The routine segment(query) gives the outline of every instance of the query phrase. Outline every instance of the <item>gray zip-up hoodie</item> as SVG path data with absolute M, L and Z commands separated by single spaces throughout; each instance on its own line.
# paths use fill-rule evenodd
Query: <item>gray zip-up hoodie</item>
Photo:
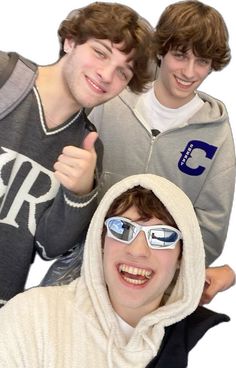
M 202 92 L 197 92 L 204 103 L 203 107 L 183 125 L 153 136 L 148 122 L 143 120 L 138 114 L 136 107 L 140 97 L 126 90 L 119 96 L 105 104 L 93 109 L 89 117 L 97 128 L 100 137 L 104 144 L 103 179 L 101 197 L 110 186 L 122 178 L 130 175 L 142 173 L 150 173 L 162 176 L 170 180 L 180 187 L 191 199 L 196 212 L 202 233 L 206 252 L 206 265 L 210 264 L 221 254 L 226 237 L 232 205 L 235 185 L 235 149 L 227 112 L 223 103 Z

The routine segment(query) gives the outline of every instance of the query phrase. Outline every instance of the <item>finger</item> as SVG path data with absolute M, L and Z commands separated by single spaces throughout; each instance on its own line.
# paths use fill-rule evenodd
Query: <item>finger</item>
M 89 151 L 94 148 L 94 145 L 98 137 L 98 133 L 96 132 L 90 132 L 85 138 L 83 142 L 83 147 L 85 150 L 89 150 Z
M 54 168 L 55 172 L 59 172 L 64 175 L 70 177 L 75 177 L 77 173 L 78 176 L 78 169 L 75 170 L 73 166 L 74 165 L 69 165 L 62 162 L 57 161 L 54 165 Z
M 61 185 L 62 184 L 64 186 L 69 190 L 73 191 L 73 186 L 74 188 L 73 182 L 70 177 L 70 176 L 67 175 L 63 173 L 56 171 L 54 174 L 57 179 Z

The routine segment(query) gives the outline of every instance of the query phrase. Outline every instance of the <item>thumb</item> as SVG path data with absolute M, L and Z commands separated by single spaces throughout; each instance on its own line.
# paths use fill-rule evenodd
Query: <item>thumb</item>
M 94 145 L 98 137 L 98 133 L 96 132 L 90 132 L 85 138 L 83 142 L 83 147 L 84 149 L 89 151 L 90 150 L 94 148 Z

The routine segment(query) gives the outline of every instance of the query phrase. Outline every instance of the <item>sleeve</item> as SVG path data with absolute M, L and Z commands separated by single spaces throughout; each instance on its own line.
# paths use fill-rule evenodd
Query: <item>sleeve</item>
M 37 359 L 37 349 L 33 349 L 31 330 L 29 320 L 31 313 L 31 311 L 27 304 L 21 303 L 21 298 L 17 297 L 8 302 L 0 311 L 0 323 L 1 327 L 0 332 L 0 367 L 9 368 L 17 368 L 21 367 L 28 368 L 38 368 Z
M 218 152 L 216 159 L 200 193 L 194 204 L 194 206 L 202 233 L 206 254 L 206 266 L 208 266 L 219 257 L 222 252 L 226 238 L 229 224 L 233 201 L 235 188 L 235 153 L 233 139 L 230 129 L 224 141 Z
M 229 169 L 222 173 L 208 182 L 202 195 L 195 208 L 202 234 L 206 255 L 206 266 L 208 266 L 216 260 L 222 253 L 227 234 L 229 223 L 233 200 L 234 195 L 235 179 L 233 179 L 235 172 L 233 169 Z M 201 203 L 205 200 L 205 204 Z M 218 189 L 222 188 L 222 190 Z
M 87 228 L 97 206 L 97 196 L 98 190 L 96 187 L 88 196 L 79 197 L 68 191 L 64 188 L 60 187 L 59 191 L 52 204 L 44 214 L 38 223 L 35 236 L 35 242 L 36 248 L 39 254 L 43 259 L 48 260 L 52 259 L 60 255 L 73 248 L 79 241 L 81 236 Z
M 80 243 L 80 238 L 84 236 L 84 234 L 97 207 L 98 203 L 97 197 L 100 185 L 100 179 L 102 171 L 102 167 L 103 147 L 101 141 L 96 142 L 97 160 L 97 165 L 94 185 L 94 189 L 87 195 L 79 196 L 73 193 L 61 186 L 52 204 L 43 215 L 38 224 L 35 235 L 35 243 L 37 251 L 42 258 L 46 260 L 52 259 L 70 250 L 78 243 Z

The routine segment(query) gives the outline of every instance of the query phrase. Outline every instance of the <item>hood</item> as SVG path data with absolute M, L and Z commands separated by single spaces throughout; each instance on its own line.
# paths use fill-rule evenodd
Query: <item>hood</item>
M 123 356 L 125 351 L 124 347 L 125 343 L 118 325 L 116 317 L 112 309 L 108 296 L 103 273 L 101 243 L 101 235 L 105 216 L 113 200 L 128 189 L 138 185 L 151 190 L 161 200 L 173 217 L 183 236 L 183 250 L 179 273 L 175 284 L 165 305 L 159 308 L 143 318 L 136 327 L 132 336 L 127 346 L 127 354 L 133 351 L 147 350 L 147 356 L 142 352 L 143 363 L 136 367 L 143 366 L 155 356 L 161 343 L 162 338 L 164 334 L 164 327 L 179 321 L 194 311 L 199 303 L 203 288 L 205 276 L 205 259 L 204 248 L 198 223 L 193 207 L 189 198 L 177 186 L 166 179 L 152 174 L 143 174 L 128 177 L 117 183 L 107 191 L 96 211 L 90 224 L 86 240 L 84 254 L 84 260 L 82 268 L 82 276 L 84 280 L 97 317 L 104 333 L 109 338 L 112 354 L 116 355 L 116 349 L 122 348 Z M 135 359 L 140 359 L 140 355 L 136 353 L 130 360 L 130 364 L 136 364 Z

